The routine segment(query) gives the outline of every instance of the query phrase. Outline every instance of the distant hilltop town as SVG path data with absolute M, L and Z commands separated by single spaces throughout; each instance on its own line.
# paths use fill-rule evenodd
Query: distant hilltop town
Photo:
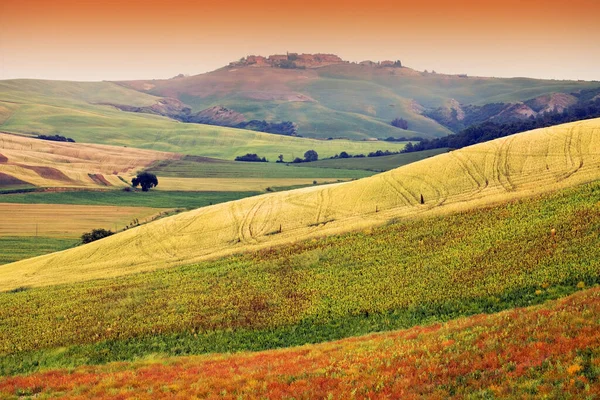
M 308 54 L 289 53 L 280 55 L 271 55 L 267 57 L 255 55 L 250 55 L 239 60 L 229 63 L 230 67 L 246 66 L 259 67 L 272 67 L 294 69 L 316 68 L 331 65 L 349 63 L 338 56 L 333 54 Z M 386 60 L 381 62 L 363 61 L 358 64 L 363 65 L 393 67 L 402 67 L 400 60 L 394 61 Z

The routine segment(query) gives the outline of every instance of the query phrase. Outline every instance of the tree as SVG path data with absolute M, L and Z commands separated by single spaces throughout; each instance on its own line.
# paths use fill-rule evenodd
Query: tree
M 308 151 L 304 153 L 304 158 L 306 162 L 318 161 L 318 154 L 316 151 L 312 150 L 308 150 Z
M 277 162 L 281 163 L 285 162 L 283 161 L 284 157 L 281 153 L 278 157 L 278 161 Z
M 149 189 L 158 185 L 158 178 L 153 174 L 146 171 L 139 173 L 136 177 L 132 179 L 132 187 L 136 187 L 140 184 L 142 191 L 147 192 Z
M 391 123 L 392 126 L 405 130 L 409 129 L 408 128 L 408 122 L 402 118 L 395 118 Z
M 347 152 L 343 151 L 339 154 L 339 158 L 350 158 L 350 156 Z

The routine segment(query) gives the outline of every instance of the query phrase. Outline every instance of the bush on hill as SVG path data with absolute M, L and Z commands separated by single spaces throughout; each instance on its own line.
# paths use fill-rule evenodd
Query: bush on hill
M 57 134 L 55 135 L 38 135 L 37 138 L 39 139 L 52 141 L 65 142 L 70 142 L 74 143 L 75 141 L 74 139 L 66 137 Z
M 237 156 L 234 161 L 254 162 L 268 162 L 265 157 L 260 158 L 257 154 L 246 153 L 248 154 L 241 156 Z
M 395 118 L 391 123 L 392 126 L 405 130 L 409 129 L 408 128 L 408 122 L 402 118 Z
M 114 234 L 114 232 L 107 230 L 100 228 L 102 229 L 94 229 L 90 232 L 87 232 L 82 235 L 81 238 L 83 244 L 91 243 L 91 242 L 110 236 Z

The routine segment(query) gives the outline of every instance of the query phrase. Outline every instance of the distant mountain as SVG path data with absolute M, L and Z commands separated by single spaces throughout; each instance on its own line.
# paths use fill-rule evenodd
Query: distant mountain
M 581 96 L 581 92 L 569 94 L 565 93 L 555 93 L 545 94 L 525 101 L 512 103 L 491 103 L 481 106 L 477 105 L 461 104 L 456 99 L 450 99 L 444 106 L 425 111 L 425 115 L 435 120 L 444 126 L 455 132 L 476 124 L 487 122 L 503 123 L 527 120 L 547 113 L 556 112 L 560 113 L 569 108 L 586 101 Z M 600 88 L 595 92 L 600 93 Z
M 177 99 L 190 109 L 191 114 L 216 107 L 221 107 L 240 114 L 248 121 L 254 120 L 275 123 L 286 121 L 297 124 L 297 135 L 319 138 L 344 138 L 357 139 L 418 136 L 428 138 L 442 137 L 461 129 L 472 120 L 478 123 L 494 117 L 502 121 L 527 117 L 551 109 L 567 106 L 572 100 L 571 93 L 600 86 L 600 82 L 560 81 L 523 78 L 490 78 L 422 72 L 403 66 L 400 60 L 375 62 L 369 61 L 354 63 L 346 61 L 334 54 L 303 54 L 290 53 L 263 57 L 254 55 L 245 57 L 215 71 L 193 76 L 178 76 L 173 79 L 117 82 L 124 86 L 159 97 Z M 405 119 L 409 125 L 407 131 L 393 126 L 390 122 L 397 118 Z M 456 110 L 457 116 L 453 122 L 452 110 Z M 465 121 L 459 118 L 464 114 Z

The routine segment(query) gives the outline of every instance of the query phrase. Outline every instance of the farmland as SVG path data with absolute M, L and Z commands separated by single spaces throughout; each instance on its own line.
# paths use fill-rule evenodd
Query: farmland
M 206 158 L 192 157 L 188 156 L 181 159 L 175 159 L 160 161 L 146 169 L 160 176 L 168 177 L 189 178 L 258 178 L 262 179 L 303 178 L 360 178 L 372 175 L 372 173 L 355 170 L 360 168 L 339 168 L 333 171 L 323 169 L 320 163 L 328 161 L 294 164 L 276 163 L 272 162 L 268 163 L 237 162 Z M 301 165 L 302 169 L 294 168 Z
M 0 289 L 7 290 L 23 285 L 40 286 L 128 274 L 193 263 L 222 256 L 287 244 L 300 240 L 362 229 L 383 224 L 393 219 L 406 220 L 424 216 L 444 215 L 570 187 L 598 179 L 600 160 L 600 120 L 596 119 L 537 130 L 507 137 L 444 154 L 358 181 L 257 196 L 187 212 L 126 231 L 101 241 L 53 255 L 44 256 L 8 265 L 0 269 Z
M 194 192 L 174 191 L 154 191 L 147 193 L 136 191 L 122 191 L 118 190 L 102 191 L 83 191 L 37 192 L 15 193 L 0 195 L 0 203 L 41 204 L 88 205 L 164 208 L 183 208 L 192 209 L 239 199 L 260 194 L 258 191 L 245 191 L 241 192 L 229 191 L 198 191 Z
M 512 310 L 492 315 L 479 315 L 450 322 L 302 347 L 256 353 L 184 357 L 111 364 L 105 366 L 60 370 L 0 379 L 0 393 L 10 399 L 25 395 L 114 398 L 127 396 L 165 398 L 177 395 L 184 397 L 255 398 L 355 398 L 448 398 L 453 396 L 480 398 L 514 398 L 523 396 L 574 399 L 599 397 L 600 326 L 596 317 L 600 312 L 600 290 L 595 288 L 582 291 L 563 299 L 540 306 Z
M 449 149 L 435 149 L 430 150 L 376 157 L 350 158 L 326 159 L 308 163 L 297 164 L 298 167 L 303 167 L 337 169 L 363 170 L 383 172 L 431 157 L 441 154 L 446 153 Z
M 135 219 L 144 222 L 150 220 L 164 210 L 142 207 L 90 206 L 68 205 L 55 204 L 51 205 L 0 203 L 0 218 L 3 222 L 0 226 L 0 236 L 38 236 L 56 238 L 79 238 L 82 233 L 97 228 L 102 228 L 114 230 L 119 230 L 130 224 Z
M 175 355 L 264 349 L 314 343 L 373 332 L 403 328 L 475 314 L 540 303 L 600 283 L 597 261 L 600 257 L 600 184 L 596 182 L 555 193 L 440 217 L 401 221 L 382 227 L 339 236 L 335 235 L 198 264 L 108 279 L 112 271 L 105 269 L 105 279 L 35 288 L 37 277 L 23 278 L 7 292 L 0 294 L 0 365 L 5 374 L 82 364 L 126 360 L 157 354 Z
M 137 171 L 159 160 L 178 158 L 182 156 L 171 153 L 159 152 L 129 148 L 125 150 L 121 147 L 48 141 L 0 133 L 0 177 L 11 177 L 28 185 L 24 187 L 14 184 L 5 186 L 9 189 L 19 189 L 35 186 L 54 187 L 121 188 L 127 185 L 118 176 L 128 178 Z M 3 184 L 0 189 L 4 188 Z
M 0 236 L 0 248 L 2 251 L 0 254 L 0 265 L 9 263 L 28 258 L 63 250 L 72 247 L 80 241 L 73 239 L 54 238 L 44 237 L 28 237 L 18 236 L 14 237 L 6 236 Z

